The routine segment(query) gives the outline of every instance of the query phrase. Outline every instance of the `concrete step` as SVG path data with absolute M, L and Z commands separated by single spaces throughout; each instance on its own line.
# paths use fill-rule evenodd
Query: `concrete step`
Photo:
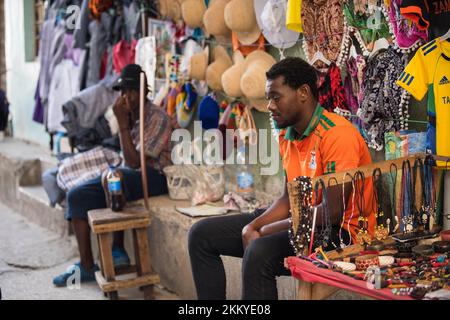
M 0 153 L 6 157 L 13 159 L 37 159 L 50 162 L 55 162 L 56 160 L 48 149 L 42 146 L 32 143 L 18 139 L 10 138 L 6 138 L 0 142 Z
M 56 159 L 52 157 L 49 151 L 43 147 L 16 139 L 8 138 L 0 142 L 0 201 L 15 206 L 18 198 L 18 186 L 29 186 L 41 184 L 41 176 L 43 167 L 47 168 L 56 165 Z
M 62 236 L 68 234 L 68 224 L 64 218 L 64 210 L 61 208 L 51 208 L 45 191 L 41 185 L 41 177 L 43 170 L 57 166 L 57 159 L 51 155 L 50 151 L 44 147 L 16 139 L 8 138 L 0 142 L 0 202 L 8 206 L 32 222 L 49 230 L 53 231 Z
M 48 198 L 43 186 L 22 186 L 18 188 L 18 194 L 19 196 L 17 206 L 17 212 L 26 217 L 29 221 L 54 232 L 61 236 L 65 236 L 69 234 L 69 224 L 64 217 L 64 209 L 58 206 L 54 208 L 50 208 Z

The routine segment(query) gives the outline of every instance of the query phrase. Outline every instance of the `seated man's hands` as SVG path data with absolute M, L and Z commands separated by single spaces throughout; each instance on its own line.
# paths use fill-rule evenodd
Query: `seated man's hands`
M 244 251 L 250 243 L 252 241 L 256 239 L 261 237 L 261 236 L 258 230 L 257 230 L 250 224 L 249 224 L 245 226 L 242 231 L 242 239 Z
M 127 105 L 125 98 L 121 95 L 116 101 L 114 104 L 113 109 L 114 114 L 116 117 L 120 128 L 123 129 L 128 127 L 128 122 L 130 111 Z

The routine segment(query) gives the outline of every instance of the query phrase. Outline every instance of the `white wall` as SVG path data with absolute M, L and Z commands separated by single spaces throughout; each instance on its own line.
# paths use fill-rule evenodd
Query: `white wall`
M 33 121 L 32 119 L 34 108 L 34 95 L 36 87 L 39 70 L 39 64 L 37 61 L 33 62 L 25 62 L 25 51 L 24 18 L 31 19 L 31 17 L 24 17 L 24 13 L 23 0 L 5 0 L 5 47 L 7 75 L 7 92 L 13 119 L 13 128 L 15 137 L 35 142 L 44 146 L 48 146 L 49 137 L 45 130 L 44 126 Z

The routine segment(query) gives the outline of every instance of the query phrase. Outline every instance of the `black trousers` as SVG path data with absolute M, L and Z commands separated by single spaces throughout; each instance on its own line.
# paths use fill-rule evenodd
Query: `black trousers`
M 241 214 L 208 218 L 195 223 L 190 230 L 188 243 L 191 266 L 198 299 L 205 300 L 226 299 L 226 277 L 221 255 L 237 257 L 242 257 L 242 300 L 278 300 L 278 294 L 276 280 L 276 276 L 291 275 L 290 271 L 284 267 L 284 258 L 295 254 L 289 240 L 288 231 L 284 231 L 256 239 L 244 251 L 242 241 L 242 228 L 266 210 L 258 210 L 250 214 Z M 339 243 L 337 238 L 339 227 L 332 229 L 332 241 Z M 345 242 L 349 241 L 349 233 L 343 230 L 342 235 Z
M 243 283 L 242 294 L 242 299 L 271 299 L 276 300 L 278 296 L 275 276 L 290 275 L 290 271 L 284 268 L 283 263 L 285 257 L 294 255 L 293 249 L 289 243 L 287 231 L 281 232 L 253 240 L 244 252 L 242 241 L 242 228 L 265 211 L 259 210 L 251 214 L 241 214 L 208 218 L 194 224 L 189 233 L 189 251 L 193 276 L 196 287 L 198 299 L 226 299 L 226 283 L 224 267 L 220 255 L 242 257 L 242 279 Z

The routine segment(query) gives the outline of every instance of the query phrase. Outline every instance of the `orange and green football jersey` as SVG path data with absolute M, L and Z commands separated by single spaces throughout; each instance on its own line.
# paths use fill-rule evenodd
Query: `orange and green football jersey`
M 279 140 L 280 152 L 288 183 L 292 181 L 299 176 L 317 177 L 323 175 L 357 168 L 371 163 L 371 157 L 367 145 L 357 129 L 347 120 L 343 117 L 334 113 L 331 113 L 318 105 L 305 132 L 301 136 L 292 126 L 280 131 Z M 368 230 L 371 235 L 374 231 L 375 221 L 373 198 L 373 189 L 371 177 L 366 177 L 364 185 L 364 212 L 368 219 Z M 358 222 L 359 213 L 355 205 L 349 198 L 349 203 L 345 205 L 344 227 L 351 235 L 354 242 L 359 229 Z

